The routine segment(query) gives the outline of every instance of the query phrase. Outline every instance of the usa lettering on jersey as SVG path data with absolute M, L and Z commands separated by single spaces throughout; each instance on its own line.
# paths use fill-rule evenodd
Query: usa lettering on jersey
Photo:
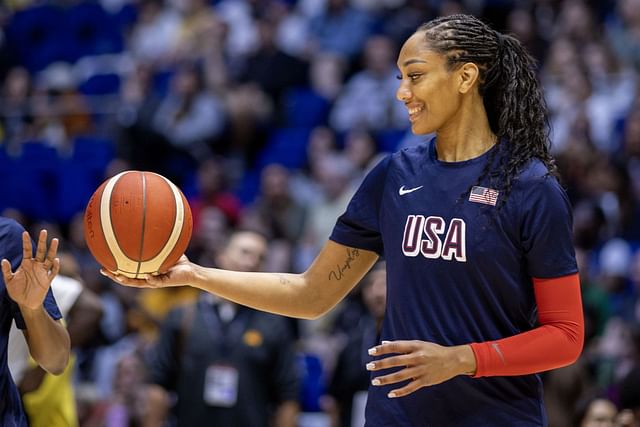
M 402 247 L 404 255 L 410 257 L 415 257 L 419 255 L 429 259 L 435 259 L 440 258 L 451 261 L 466 262 L 466 224 L 463 219 L 457 218 L 452 218 L 447 226 L 446 222 L 442 217 L 436 216 L 408 215 L 405 225 Z

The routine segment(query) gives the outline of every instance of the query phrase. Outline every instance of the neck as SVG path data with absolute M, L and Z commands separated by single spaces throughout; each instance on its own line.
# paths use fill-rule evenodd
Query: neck
M 436 143 L 438 159 L 447 162 L 459 162 L 475 158 L 483 154 L 497 143 L 497 137 L 491 130 L 481 97 L 466 100 L 453 118 L 436 132 Z

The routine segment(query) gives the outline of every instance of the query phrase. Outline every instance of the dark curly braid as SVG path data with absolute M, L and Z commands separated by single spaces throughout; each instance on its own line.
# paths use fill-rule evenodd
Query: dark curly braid
M 500 198 L 502 204 L 506 201 L 515 179 L 524 166 L 533 158 L 538 158 L 546 165 L 551 175 L 558 177 L 555 162 L 549 152 L 549 129 L 546 105 L 535 74 L 535 61 L 516 38 L 495 31 L 478 19 L 470 15 L 457 14 L 435 19 L 421 26 L 417 32 L 424 32 L 430 47 L 437 52 L 446 56 L 451 69 L 462 63 L 471 62 L 477 65 L 480 71 L 479 79 L 480 83 L 479 90 L 482 96 L 491 129 L 498 137 L 499 148 L 494 151 L 477 182 L 488 177 L 490 187 L 500 190 L 505 197 Z M 497 151 L 504 153 L 498 165 L 494 165 Z

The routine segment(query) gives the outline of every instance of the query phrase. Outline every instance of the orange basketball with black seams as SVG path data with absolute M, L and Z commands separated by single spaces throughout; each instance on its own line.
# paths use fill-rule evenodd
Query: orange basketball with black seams
M 192 231 L 192 217 L 188 203 L 180 190 L 168 179 L 152 172 L 132 171 L 125 171 L 105 181 L 94 193 L 88 203 L 84 217 L 84 230 L 86 242 L 91 253 L 105 269 L 133 278 L 138 278 L 146 274 L 163 273 L 176 263 L 188 246 Z

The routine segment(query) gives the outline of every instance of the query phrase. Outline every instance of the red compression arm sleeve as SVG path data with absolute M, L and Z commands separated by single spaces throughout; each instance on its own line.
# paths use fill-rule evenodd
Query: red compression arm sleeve
M 531 374 L 561 367 L 573 363 L 581 353 L 584 339 L 584 325 L 579 278 L 577 274 L 551 279 L 532 279 L 538 311 L 538 321 L 540 326 L 529 331 L 499 340 L 471 344 L 477 363 L 477 368 L 474 377 L 522 375 Z

